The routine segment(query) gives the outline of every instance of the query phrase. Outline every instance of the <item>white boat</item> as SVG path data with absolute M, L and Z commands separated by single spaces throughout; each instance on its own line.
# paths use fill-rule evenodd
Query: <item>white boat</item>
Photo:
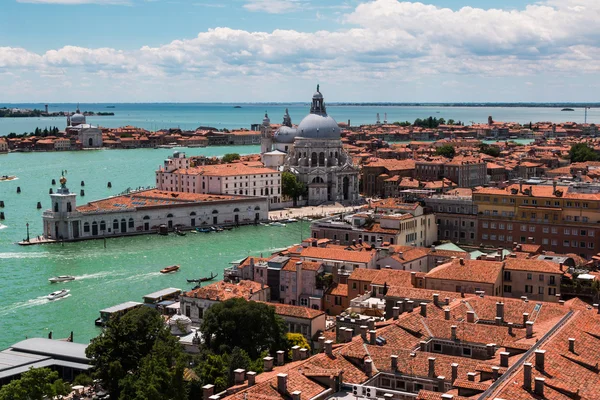
M 279 222 L 273 222 L 269 225 L 273 226 L 277 226 L 284 227 L 286 226 L 286 224 Z
M 293 223 L 298 222 L 298 220 L 294 218 L 290 218 L 284 221 L 287 223 Z
M 47 296 L 47 299 L 51 301 L 54 300 L 61 298 L 66 296 L 70 291 L 66 289 L 61 289 L 63 290 L 57 291 L 52 293 Z
M 54 277 L 48 279 L 50 283 L 55 283 L 71 281 L 75 280 L 75 277 L 73 276 L 66 275 L 63 275 Z

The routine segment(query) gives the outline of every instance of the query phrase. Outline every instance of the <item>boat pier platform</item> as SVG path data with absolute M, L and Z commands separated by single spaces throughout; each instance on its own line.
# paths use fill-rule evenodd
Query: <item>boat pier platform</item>
M 36 245 L 45 244 L 50 244 L 57 243 L 57 241 L 53 239 L 49 239 L 44 237 L 40 235 L 36 237 L 32 238 L 28 239 L 30 240 L 25 239 L 22 241 L 18 242 L 19 245 L 24 246 Z

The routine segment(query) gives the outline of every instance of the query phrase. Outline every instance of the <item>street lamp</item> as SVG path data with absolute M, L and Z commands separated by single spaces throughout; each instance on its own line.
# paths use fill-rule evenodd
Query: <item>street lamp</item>
M 27 237 L 26 241 L 29 242 L 30 242 L 29 227 L 29 223 L 26 223 L 27 233 Z

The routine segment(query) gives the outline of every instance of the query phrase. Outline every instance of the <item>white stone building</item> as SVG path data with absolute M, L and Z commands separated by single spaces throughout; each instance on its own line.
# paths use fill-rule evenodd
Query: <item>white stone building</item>
M 76 135 L 83 148 L 95 148 L 102 147 L 103 143 L 102 136 L 102 132 L 98 127 L 87 124 L 85 115 L 82 115 L 78 107 L 76 113 L 72 115 L 67 116 L 67 127 L 66 129 L 67 133 Z
M 342 146 L 340 129 L 336 121 L 326 113 L 323 96 L 317 87 L 317 91 L 313 96 L 310 112 L 300 123 L 297 127 L 293 127 L 290 117 L 286 110 L 283 125 L 273 134 L 270 124 L 270 120 L 266 114 L 262 126 L 261 154 L 264 164 L 277 167 L 280 157 L 279 151 L 287 154 L 280 169 L 292 171 L 308 188 L 308 205 L 317 205 L 332 201 L 355 201 L 359 199 L 359 191 L 358 187 L 359 177 L 358 167 L 353 165 L 350 158 Z
M 268 198 L 271 205 L 281 203 L 281 172 L 267 168 L 250 166 L 240 162 L 236 163 L 199 166 L 194 166 L 184 153 L 175 152 L 173 156 L 168 158 L 156 172 L 156 187 L 160 190 L 190 193 L 236 195 L 245 196 L 259 196 Z
M 52 208 L 43 212 L 44 238 L 64 241 L 118 236 L 134 234 L 154 233 L 163 224 L 172 229 L 177 226 L 184 228 L 223 225 L 251 224 L 268 219 L 268 204 L 266 198 L 228 195 L 211 195 L 171 192 L 152 189 L 91 202 L 81 206 L 76 206 L 76 194 L 69 191 L 66 185 L 66 179 L 62 177 L 61 186 L 55 193 L 50 195 Z

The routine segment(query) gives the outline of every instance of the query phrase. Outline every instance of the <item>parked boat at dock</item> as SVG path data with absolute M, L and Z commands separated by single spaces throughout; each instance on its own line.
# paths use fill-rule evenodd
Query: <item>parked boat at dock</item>
M 175 265 L 171 266 L 164 268 L 159 272 L 163 274 L 164 274 L 178 271 L 180 268 L 180 266 L 178 265 Z
M 57 291 L 53 292 L 47 296 L 47 299 L 51 301 L 67 296 L 70 291 L 71 290 L 64 289 Z
M 66 275 L 63 275 L 54 277 L 48 279 L 50 283 L 55 283 L 71 281 L 75 280 L 75 278 L 74 276 Z

